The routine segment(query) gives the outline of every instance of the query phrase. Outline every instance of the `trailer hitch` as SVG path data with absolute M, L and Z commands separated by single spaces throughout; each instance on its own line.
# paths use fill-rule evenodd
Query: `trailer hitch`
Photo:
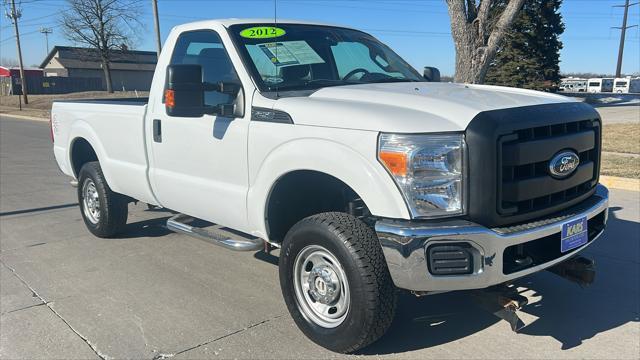
M 576 256 L 547 269 L 549 271 L 568 280 L 576 283 L 584 288 L 592 284 L 595 279 L 595 263 L 593 260 L 580 256 Z
M 526 325 L 518 315 L 517 311 L 528 304 L 528 298 L 519 294 L 516 287 L 505 284 L 502 284 L 484 289 L 472 291 L 472 294 L 482 308 L 492 313 L 496 316 L 506 321 L 510 324 L 512 331 L 517 332 Z
M 508 322 L 515 333 L 527 326 L 518 314 L 518 311 L 528 304 L 528 299 L 519 293 L 516 286 L 506 283 L 504 283 L 484 289 L 470 291 L 472 295 L 483 309 Z M 595 261 L 581 256 L 576 256 L 547 269 L 549 271 L 578 284 L 582 287 L 588 286 L 594 282 L 595 276 Z

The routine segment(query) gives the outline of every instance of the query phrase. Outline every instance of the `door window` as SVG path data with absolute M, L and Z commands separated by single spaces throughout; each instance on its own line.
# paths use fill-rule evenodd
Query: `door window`
M 202 66 L 203 81 L 210 83 L 229 82 L 240 83 L 238 76 L 218 34 L 211 30 L 201 30 L 182 33 L 179 37 L 171 58 L 171 65 L 182 64 L 196 64 Z M 208 106 L 213 106 L 227 103 L 231 103 L 235 100 L 234 96 L 213 91 L 206 91 L 204 95 L 204 103 Z

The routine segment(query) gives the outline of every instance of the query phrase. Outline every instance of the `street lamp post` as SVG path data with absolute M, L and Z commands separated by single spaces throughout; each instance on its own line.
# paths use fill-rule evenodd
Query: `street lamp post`
M 47 54 L 49 53 L 49 49 L 48 36 L 50 34 L 53 32 L 52 28 L 46 28 L 42 27 L 39 31 L 43 34 L 45 35 L 46 43 Z

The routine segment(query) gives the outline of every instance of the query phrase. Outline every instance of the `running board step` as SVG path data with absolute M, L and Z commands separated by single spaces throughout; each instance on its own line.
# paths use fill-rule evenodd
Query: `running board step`
M 256 251 L 264 248 L 264 240 L 257 238 L 249 238 L 217 228 L 212 231 L 198 227 L 196 227 L 186 224 L 189 222 L 194 221 L 194 219 L 184 214 L 179 214 L 168 219 L 166 225 L 169 230 L 179 233 L 185 234 L 198 239 L 236 251 Z

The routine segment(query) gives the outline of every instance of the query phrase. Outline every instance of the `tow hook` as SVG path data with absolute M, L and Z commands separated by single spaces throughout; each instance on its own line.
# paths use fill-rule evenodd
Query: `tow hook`
M 584 288 L 592 284 L 595 279 L 595 262 L 592 260 L 581 256 L 577 256 L 556 265 L 547 269 L 549 271 L 568 280 L 576 283 Z
M 528 304 L 528 299 L 524 296 L 519 294 L 516 287 L 505 284 L 502 284 L 484 289 L 471 291 L 473 296 L 484 309 L 492 313 L 496 316 L 506 321 L 510 324 L 512 331 L 516 332 L 526 326 L 522 319 L 518 316 L 517 311 Z

